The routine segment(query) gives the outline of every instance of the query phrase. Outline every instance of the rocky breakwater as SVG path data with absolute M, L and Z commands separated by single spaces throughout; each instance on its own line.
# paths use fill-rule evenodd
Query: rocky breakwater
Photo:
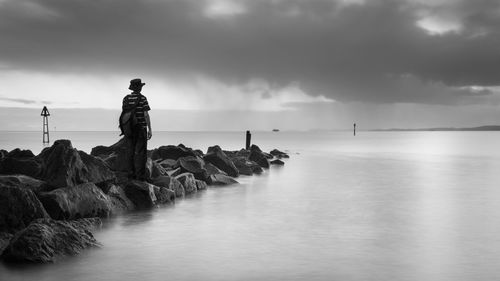
M 101 224 L 100 219 L 128 211 L 155 207 L 159 205 L 173 203 L 177 199 L 208 188 L 238 183 L 235 178 L 244 175 L 260 174 L 277 160 L 289 157 L 276 149 L 267 154 L 254 144 L 249 150 L 225 151 L 216 145 L 208 148 L 207 153 L 180 145 L 167 145 L 148 151 L 147 172 L 147 181 L 130 180 L 126 177 L 127 171 L 126 160 L 127 144 L 125 138 L 110 146 L 100 146 L 93 148 L 90 154 L 75 149 L 69 140 L 58 140 L 50 147 L 45 148 L 38 156 L 27 150 L 16 149 L 9 152 L 1 149 L 0 158 L 0 256 L 4 261 L 15 262 L 31 262 L 42 263 L 55 261 L 58 257 L 77 254 L 85 248 L 99 246 L 90 231 Z

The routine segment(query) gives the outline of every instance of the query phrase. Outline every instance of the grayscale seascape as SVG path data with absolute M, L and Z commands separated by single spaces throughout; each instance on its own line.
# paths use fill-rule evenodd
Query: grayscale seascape
M 134 212 L 105 220 L 102 229 L 95 231 L 95 238 L 104 245 L 99 249 L 89 249 L 77 256 L 64 258 L 54 264 L 36 265 L 0 265 L 0 280 L 321 280 L 495 280 L 500 274 L 500 210 L 498 206 L 500 198 L 500 151 L 495 147 L 500 141 L 499 132 L 359 132 L 355 138 L 350 132 L 255 132 L 253 138 L 264 149 L 268 150 L 278 146 L 289 153 L 291 157 L 284 167 L 273 167 L 260 176 L 239 177 L 240 185 L 203 191 L 165 206 L 146 211 Z M 156 138 L 151 141 L 151 148 L 163 143 L 181 143 L 203 150 L 214 142 L 235 150 L 243 146 L 244 134 L 240 132 L 157 132 Z M 56 132 L 55 137 L 72 139 L 74 147 L 87 151 L 98 144 L 112 144 L 118 139 L 116 132 Z M 16 145 L 32 149 L 36 153 L 40 146 L 35 140 L 38 132 L 8 132 L 1 135 L 0 147 L 13 146 L 12 139 L 17 139 Z

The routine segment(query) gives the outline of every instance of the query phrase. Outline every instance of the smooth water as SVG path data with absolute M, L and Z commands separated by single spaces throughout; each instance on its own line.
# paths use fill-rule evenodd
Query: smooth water
M 275 148 L 290 151 L 291 157 L 284 167 L 273 167 L 261 176 L 239 177 L 240 185 L 221 188 L 212 188 L 166 206 L 149 211 L 131 213 L 106 220 L 104 227 L 94 233 L 103 246 L 99 249 L 91 249 L 78 256 L 63 259 L 54 264 L 30 266 L 11 266 L 0 263 L 0 280 L 325 280 L 496 280 L 500 274 L 500 153 L 500 132 L 360 132 L 355 138 L 348 132 L 283 132 L 277 133 L 255 132 L 252 140 L 266 151 Z M 244 133 L 179 133 L 157 132 L 150 144 L 150 148 L 165 144 L 183 144 L 205 150 L 208 145 L 219 144 L 226 149 L 240 149 L 244 143 Z M 57 138 L 71 138 L 75 147 L 86 151 L 98 144 L 113 144 L 117 139 L 116 132 L 98 133 L 57 132 Z M 0 138 L 0 148 L 26 147 L 37 151 L 37 143 L 28 140 L 33 133 L 4 133 Z

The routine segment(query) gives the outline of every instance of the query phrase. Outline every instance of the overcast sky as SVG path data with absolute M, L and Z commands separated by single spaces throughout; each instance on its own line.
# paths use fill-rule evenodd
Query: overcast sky
M 151 105 L 153 130 L 233 130 L 282 128 L 287 129 L 348 129 L 355 121 L 360 128 L 471 126 L 500 123 L 500 0 L 178 0 L 0 0 L 0 130 L 31 130 L 40 127 L 39 111 L 46 104 L 58 129 L 114 130 L 121 103 L 131 79 L 142 78 L 146 84 L 143 90 Z M 94 116 L 82 122 L 82 116 Z

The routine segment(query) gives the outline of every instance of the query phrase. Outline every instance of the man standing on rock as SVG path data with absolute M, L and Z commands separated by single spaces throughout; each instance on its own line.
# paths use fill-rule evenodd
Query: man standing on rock
M 150 118 L 148 112 L 150 109 L 147 99 L 141 92 L 142 88 L 145 84 L 138 78 L 130 81 L 129 89 L 133 91 L 132 93 L 125 96 L 123 100 L 122 110 L 127 110 L 136 106 L 135 115 L 138 124 L 133 128 L 131 137 L 127 139 L 128 146 L 127 148 L 128 170 L 128 178 L 146 181 L 147 142 L 147 140 L 151 139 L 152 134 Z

